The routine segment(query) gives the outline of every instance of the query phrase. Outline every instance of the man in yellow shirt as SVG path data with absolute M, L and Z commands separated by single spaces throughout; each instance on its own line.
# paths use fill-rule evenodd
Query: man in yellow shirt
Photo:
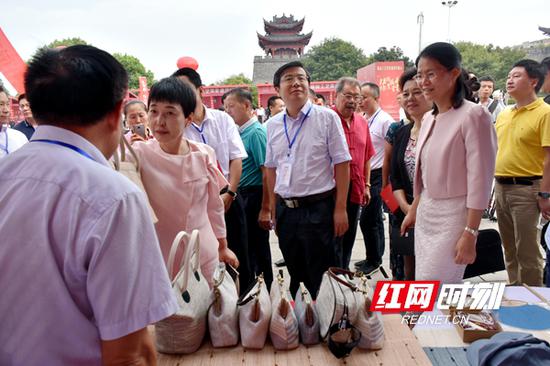
M 536 95 L 544 81 L 544 74 L 542 66 L 533 60 L 521 60 L 515 64 L 508 75 L 506 87 L 508 92 L 516 101 L 516 105 L 500 113 L 495 126 L 498 139 L 498 147 L 495 177 L 496 206 L 499 228 L 505 250 L 506 266 L 510 284 L 515 285 L 523 283 L 534 286 L 541 286 L 543 268 L 541 251 L 537 238 L 537 225 L 540 212 L 546 220 L 550 218 L 550 106 Z

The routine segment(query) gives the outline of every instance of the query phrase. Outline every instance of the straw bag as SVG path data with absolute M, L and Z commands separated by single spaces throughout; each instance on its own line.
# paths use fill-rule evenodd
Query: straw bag
M 303 282 L 300 282 L 300 287 L 297 292 L 295 298 L 295 306 L 294 311 L 297 318 L 301 342 L 305 345 L 313 345 L 319 343 L 320 339 L 319 334 L 319 318 L 316 309 L 313 304 L 311 296 L 309 292 L 306 288 Z
M 353 283 L 354 273 L 340 268 L 332 267 L 324 273 L 318 294 L 316 304 L 317 312 L 319 316 L 320 332 L 322 339 L 326 338 L 332 325 L 337 324 L 342 318 L 344 314 L 344 309 L 347 308 L 347 321 L 353 325 L 357 317 L 358 309 L 357 299 L 355 296 L 356 285 Z
M 201 273 L 199 261 L 200 253 L 199 231 L 194 229 L 191 235 L 183 231 L 177 234 L 170 251 L 168 261 L 168 270 L 169 274 L 173 273 L 174 264 L 176 252 L 183 241 L 187 238 L 187 245 L 180 269 L 172 282 L 172 288 L 179 305 L 179 310 L 173 315 L 155 324 L 156 340 L 157 351 L 164 353 L 186 354 L 194 352 L 200 347 L 206 331 L 206 319 L 209 303 L 210 290 L 206 280 Z
M 241 297 L 238 302 L 239 310 L 239 326 L 241 337 L 241 342 L 243 347 L 251 349 L 263 349 L 269 328 L 271 313 L 271 304 L 268 292 L 263 277 L 262 273 L 251 286 Z
M 269 327 L 271 341 L 275 349 L 280 350 L 290 350 L 299 347 L 299 333 L 298 322 L 293 310 L 291 303 L 292 299 L 289 289 L 285 281 L 282 270 L 280 270 L 276 280 L 272 283 L 270 295 L 273 310 Z
M 119 148 L 113 155 L 113 165 L 114 169 L 128 178 L 135 184 L 147 195 L 141 179 L 139 160 L 135 152 L 125 137 L 121 136 Z M 150 204 L 147 198 L 147 202 L 153 223 L 158 222 L 158 219 L 153 209 Z M 126 148 L 128 150 L 134 161 L 135 162 L 128 161 L 126 157 Z M 118 155 L 120 150 L 120 156 Z
M 370 309 L 372 299 L 370 295 L 370 289 L 367 283 L 367 277 L 363 275 L 356 276 L 355 282 L 357 286 L 356 297 L 359 305 L 358 310 L 358 315 L 354 325 L 361 333 L 361 339 L 358 345 L 359 349 L 376 350 L 383 348 L 384 340 L 384 330 L 382 316 L 380 312 L 371 312 Z
M 239 337 L 238 312 L 237 304 L 238 298 L 238 290 L 235 281 L 225 267 L 230 266 L 220 262 L 215 271 L 213 279 L 214 283 L 210 298 L 211 304 L 208 310 L 208 324 L 210 337 L 213 347 L 226 347 L 238 345 Z

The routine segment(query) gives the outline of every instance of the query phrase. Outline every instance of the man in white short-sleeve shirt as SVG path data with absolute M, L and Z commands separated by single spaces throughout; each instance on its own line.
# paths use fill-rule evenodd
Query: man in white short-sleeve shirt
M 190 68 L 181 68 L 172 75 L 188 83 L 195 91 L 197 99 L 197 106 L 194 113 L 193 122 L 185 129 L 185 136 L 191 140 L 209 145 L 215 150 L 220 169 L 230 184 L 222 190 L 221 197 L 224 203 L 228 246 L 237 256 L 239 260 L 239 268 L 241 287 L 244 291 L 253 278 L 250 269 L 248 254 L 248 243 L 246 221 L 246 216 L 242 199 L 237 193 L 242 172 L 242 160 L 248 157 L 236 124 L 229 114 L 223 111 L 207 108 L 202 102 L 202 96 L 203 88 L 201 76 L 194 70 Z
M 17 151 L 0 160 L 0 269 L 0 315 L 0 365 L 47 365 L 156 364 L 156 351 L 146 327 L 175 313 L 177 307 L 143 192 L 126 178 L 112 169 L 107 160 L 117 148 L 121 134 L 121 114 L 127 87 L 127 75 L 122 65 L 109 54 L 94 47 L 80 45 L 61 49 L 49 49 L 41 52 L 29 64 L 25 79 L 25 89 L 39 125 L 30 142 Z
M 0 122 L 0 158 L 6 156 L 15 151 L 24 145 L 28 140 L 24 134 L 19 131 L 9 128 L 7 124 L 4 125 Z M 10 106 L 9 98 L 2 86 L 0 86 L 0 114 L 5 114 L 9 115 L 9 104 Z
M 338 115 L 332 110 L 312 104 L 308 99 L 310 76 L 299 61 L 293 61 L 280 67 L 274 75 L 274 86 L 286 104 L 286 110 L 271 118 L 267 126 L 267 144 L 265 164 L 271 201 L 276 203 L 272 209 L 272 218 L 276 218 L 276 229 L 279 239 L 279 244 L 291 277 L 290 293 L 296 293 L 300 282 L 304 283 L 312 295 L 316 296 L 324 272 L 331 266 L 340 266 L 342 259 L 342 238 L 348 227 L 346 204 L 349 182 L 349 163 L 351 159 L 342 126 Z

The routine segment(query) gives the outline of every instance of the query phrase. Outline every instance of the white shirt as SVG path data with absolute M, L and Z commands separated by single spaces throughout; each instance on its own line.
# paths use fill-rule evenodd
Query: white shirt
M 488 111 L 491 113 L 492 118 L 492 122 L 495 123 L 496 120 L 499 113 L 503 111 L 506 107 L 505 106 L 502 102 L 501 100 L 498 100 L 495 108 L 492 112 Z M 489 110 L 489 108 L 495 99 L 490 98 L 489 97 L 487 103 L 482 103 L 480 100 L 479 104 L 483 105 L 485 107 Z
M 141 329 L 174 313 L 179 308 L 172 291 L 148 209 L 145 202 L 146 196 L 130 180 L 113 170 L 97 148 L 79 135 L 64 129 L 44 125 L 38 127 L 30 142 L 14 153 L 0 160 L 0 271 L 0 312 L 2 320 L 0 331 L 0 364 L 30 365 L 57 364 L 100 365 L 101 361 L 100 340 L 113 340 Z M 81 151 L 50 143 L 34 140 L 47 139 L 72 145 Z
M 369 129 L 371 134 L 371 138 L 375 151 L 375 155 L 371 159 L 371 170 L 382 168 L 384 155 L 384 143 L 387 132 L 390 125 L 394 120 L 388 113 L 384 111 L 379 107 L 377 110 L 368 120 Z
M 8 155 L 12 153 L 24 145 L 28 140 L 26 136 L 21 132 L 5 126 L 0 126 L 0 158 Z
M 185 136 L 193 141 L 204 143 L 213 148 L 225 178 L 229 180 L 229 164 L 231 160 L 238 159 L 244 159 L 248 157 L 234 120 L 225 112 L 205 107 L 205 115 L 201 125 L 199 126 L 194 123 L 185 129 Z
M 288 135 L 291 142 L 295 135 L 296 139 L 290 150 L 292 164 L 290 183 L 287 188 L 281 181 L 281 174 L 276 174 L 275 192 L 284 198 L 302 197 L 324 192 L 333 189 L 335 185 L 333 165 L 351 160 L 344 132 L 338 115 L 331 109 L 314 105 L 309 100 L 301 110 L 296 119 L 291 118 L 285 111 L 272 117 L 267 125 L 267 144 L 265 166 L 271 168 L 280 168 L 288 160 L 289 142 L 285 133 L 284 120 L 286 115 Z M 302 129 L 296 134 L 303 120 Z M 304 119 L 309 110 L 308 117 Z

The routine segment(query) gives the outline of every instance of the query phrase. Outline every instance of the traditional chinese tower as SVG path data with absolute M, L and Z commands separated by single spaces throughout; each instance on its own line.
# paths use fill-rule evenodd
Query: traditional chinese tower
M 264 24 L 265 36 L 257 33 L 259 45 L 265 52 L 265 56 L 256 56 L 254 59 L 253 82 L 257 84 L 272 83 L 274 73 L 279 67 L 288 62 L 298 59 L 303 55 L 305 46 L 308 44 L 312 36 L 312 32 L 305 34 L 301 34 L 305 18 L 297 21 L 292 14 L 288 17 L 284 15 L 280 17 L 274 16 L 271 21 L 264 20 Z

